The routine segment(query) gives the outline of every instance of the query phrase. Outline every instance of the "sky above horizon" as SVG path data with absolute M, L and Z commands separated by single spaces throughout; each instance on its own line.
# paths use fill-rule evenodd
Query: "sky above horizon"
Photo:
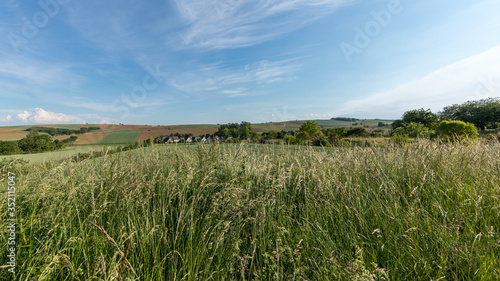
M 437 112 L 446 106 L 489 97 L 500 97 L 500 2 L 492 0 L 467 1 L 463 0 L 422 1 L 402 0 L 244 0 L 94 1 L 50 0 L 32 1 L 4 0 L 0 5 L 0 126 L 36 124 L 91 123 L 114 123 L 160 125 L 185 124 L 211 124 L 246 121 L 259 122 L 333 118 L 341 116 L 360 118 L 398 119 L 407 110 L 423 108 Z

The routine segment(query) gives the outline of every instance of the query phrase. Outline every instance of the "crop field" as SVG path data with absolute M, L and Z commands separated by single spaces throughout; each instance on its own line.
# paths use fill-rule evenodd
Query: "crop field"
M 135 132 L 131 130 L 133 129 L 124 129 L 120 130 L 114 130 L 104 131 L 104 133 L 108 133 L 110 134 L 99 141 L 92 143 L 96 145 L 101 144 L 105 145 L 120 144 L 131 144 L 137 141 L 138 138 L 140 134 L 140 132 Z
M 92 151 L 100 151 L 106 147 L 103 146 L 87 146 L 83 147 L 73 147 L 68 149 L 42 153 L 28 154 L 24 154 L 10 155 L 0 156 L 0 162 L 13 159 L 21 159 L 30 163 L 40 163 L 49 161 L 58 161 L 63 160 L 70 157 L 78 154 L 79 153 L 86 153 Z
M 15 127 L 0 127 L 0 140 L 15 140 L 24 138 L 27 134 L 27 132 L 25 132 L 24 133 L 23 128 Z
M 17 237 L 18 245 L 16 280 L 35 279 L 40 280 L 500 280 L 500 145 L 478 143 L 466 145 L 421 142 L 404 146 L 337 148 L 277 145 L 229 144 L 160 145 L 78 161 L 48 162 L 43 165 L 30 164 L 1 167 L 0 185 L 7 185 L 7 170 L 16 174 Z M 6 203 L 0 206 L 0 229 L 7 229 Z M 8 250 L 6 244 L 2 242 L 0 261 L 4 265 Z M 10 280 L 6 270 L 0 269 L 0 280 Z M 7 231 L 1 231 L 1 241 L 7 241 Z M 2 189 L 0 195 L 5 198 L 7 189 Z

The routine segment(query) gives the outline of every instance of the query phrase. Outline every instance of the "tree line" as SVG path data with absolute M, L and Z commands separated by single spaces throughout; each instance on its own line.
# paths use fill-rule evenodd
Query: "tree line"
M 61 141 L 57 140 L 52 140 L 51 136 L 39 134 L 37 128 L 31 128 L 29 133 L 26 137 L 16 141 L 0 141 L 0 155 L 6 155 L 19 154 L 26 153 L 26 154 L 52 151 L 64 148 L 66 144 L 72 143 L 77 140 L 77 136 L 72 136 L 67 139 Z
M 101 127 L 82 127 L 77 130 L 66 129 L 62 128 L 42 127 L 33 127 L 29 129 L 26 129 L 26 131 L 30 131 L 31 129 L 35 129 L 39 132 L 46 133 L 50 135 L 50 136 L 67 135 L 79 134 L 83 134 L 94 131 L 99 131 Z

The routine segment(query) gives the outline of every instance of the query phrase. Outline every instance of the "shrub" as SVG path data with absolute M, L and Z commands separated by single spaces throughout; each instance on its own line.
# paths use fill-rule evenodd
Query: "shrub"
M 337 139 L 339 140 L 334 140 L 333 142 L 333 146 L 336 147 L 350 147 L 350 143 L 347 141 L 343 139 Z
M 324 134 L 320 132 L 313 142 L 313 145 L 318 146 L 330 147 L 331 145 L 328 141 Z
M 4 155 L 17 154 L 21 152 L 21 150 L 18 145 L 18 142 L 16 141 L 0 141 L 0 155 Z
M 424 138 L 429 138 L 430 134 L 429 130 L 425 125 L 421 123 L 412 122 L 410 123 L 406 123 L 399 127 L 393 130 L 393 135 L 406 135 L 409 137 L 417 138 L 415 137 Z
M 410 139 L 409 139 L 408 135 L 404 134 L 395 134 L 391 139 L 394 144 L 401 145 L 408 143 L 410 143 Z
M 368 137 L 371 133 L 370 131 L 363 127 L 354 127 L 356 128 L 352 128 L 347 131 L 347 136 L 360 137 Z
M 478 131 L 474 124 L 468 123 L 461 121 L 453 121 L 442 121 L 438 126 L 436 130 L 440 137 L 447 141 L 453 141 L 457 139 L 461 140 L 464 139 L 477 140 L 478 135 Z
M 297 144 L 298 142 L 295 136 L 291 135 L 292 134 L 288 134 L 284 136 L 284 140 L 285 144 Z

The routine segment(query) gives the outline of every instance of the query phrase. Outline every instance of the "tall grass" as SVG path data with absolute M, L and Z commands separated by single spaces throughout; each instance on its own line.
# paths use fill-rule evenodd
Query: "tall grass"
M 157 146 L 90 159 L 18 168 L 17 198 L 19 215 L 17 240 L 21 247 L 18 254 L 17 281 L 32 277 L 41 280 L 500 280 L 500 145 L 477 144 L 465 146 L 457 144 L 442 145 L 421 142 L 405 146 L 328 149 L 280 145 L 239 145 Z M 6 232 L 2 232 L 1 261 L 7 256 Z M 0 279 L 9 280 L 9 274 L 5 268 L 0 272 Z M 5 186 L 6 178 L 2 171 L 1 183 Z M 4 231 L 6 223 L 2 220 L 0 227 Z M 0 209 L 5 214 L 6 203 Z

